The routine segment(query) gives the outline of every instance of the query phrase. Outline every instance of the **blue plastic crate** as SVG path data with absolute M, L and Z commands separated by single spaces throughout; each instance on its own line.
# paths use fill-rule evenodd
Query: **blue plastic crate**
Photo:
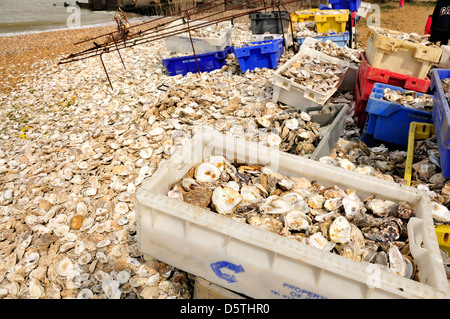
M 241 72 L 244 73 L 248 70 L 252 70 L 256 68 L 267 68 L 276 69 L 280 60 L 280 58 L 284 51 L 284 46 L 283 39 L 274 39 L 272 40 L 267 40 L 263 41 L 251 42 L 250 43 L 238 48 L 235 48 L 234 52 L 235 56 L 238 60 L 240 67 Z
M 331 10 L 334 8 L 332 8 L 327 5 L 319 4 L 319 5 L 318 9 L 321 10 Z
M 165 59 L 162 60 L 163 65 L 165 66 L 169 75 L 172 76 L 178 75 L 180 74 L 184 76 L 189 72 L 198 73 L 198 69 L 199 68 L 201 72 L 208 72 L 213 70 L 222 68 L 225 65 L 227 56 L 235 51 L 233 46 L 229 46 L 222 51 L 208 53 L 198 54 L 196 55 L 196 59 L 194 55 Z M 197 69 L 197 65 L 196 61 L 197 58 L 198 65 Z
M 349 32 L 344 32 L 346 33 L 326 36 L 317 36 L 312 38 L 322 41 L 330 40 L 336 43 L 339 47 L 343 47 L 346 46 L 349 39 Z M 306 38 L 307 37 L 302 37 L 304 38 L 297 38 L 297 40 L 296 40 L 300 47 L 302 45 Z
M 448 78 L 450 78 L 450 69 L 434 69 L 432 72 L 432 76 L 430 84 L 430 88 L 434 93 L 432 117 L 435 129 L 439 152 L 442 171 L 445 178 L 450 178 L 450 110 L 448 102 L 445 97 L 445 93 L 441 84 L 441 80 Z
M 375 83 L 366 107 L 367 116 L 362 135 L 360 139 L 370 147 L 375 146 L 372 141 L 392 143 L 401 146 L 407 146 L 410 123 L 413 122 L 433 123 L 432 114 L 428 112 L 405 107 L 399 104 L 383 100 L 384 89 L 388 88 L 402 92 L 409 91 L 402 88 L 394 86 L 379 83 Z M 417 93 L 418 97 L 423 93 Z
M 333 9 L 347 9 L 353 12 L 357 11 L 361 4 L 361 0 L 329 0 L 328 3 L 331 4 Z

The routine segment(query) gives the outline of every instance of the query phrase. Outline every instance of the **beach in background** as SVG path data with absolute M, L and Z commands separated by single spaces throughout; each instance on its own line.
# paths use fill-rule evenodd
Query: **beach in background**
M 46 63 L 51 63 L 56 66 L 61 56 L 80 51 L 83 47 L 73 44 L 78 41 L 116 30 L 116 26 L 112 19 L 114 12 L 98 12 L 81 9 L 81 28 L 68 29 L 64 22 L 70 14 L 66 10 L 62 2 L 47 0 L 1 0 L 0 6 L 4 7 L 6 3 L 14 3 L 14 8 L 18 2 L 40 3 L 39 11 L 26 13 L 36 20 L 42 19 L 47 15 L 41 12 L 53 7 L 53 3 L 60 3 L 57 11 L 61 13 L 60 22 L 60 30 L 36 33 L 36 29 L 31 28 L 27 32 L 13 36 L 3 36 L 0 29 L 0 92 L 12 92 L 25 79 L 32 76 Z M 424 3 L 408 3 L 400 9 L 397 2 L 380 4 L 382 13 L 381 18 L 381 26 L 390 29 L 423 34 L 427 17 L 433 12 L 434 6 Z M 362 47 L 366 46 L 368 29 L 366 23 L 366 19 L 362 18 L 357 24 L 356 28 L 359 32 L 358 43 Z M 127 12 L 127 16 L 132 24 L 143 19 L 151 19 L 155 17 L 140 17 Z M 90 14 L 95 15 L 101 15 L 102 19 L 96 20 L 94 28 L 91 21 L 82 17 Z M 3 8 L 0 12 L 0 21 L 7 21 L 6 12 Z M 18 12 L 15 21 L 21 21 L 19 17 L 26 14 Z M 49 23 L 46 30 L 57 29 L 54 24 L 51 28 Z M 13 15 L 13 11 L 9 11 L 9 16 Z M 4 28 L 3 35 L 7 34 Z
M 92 11 L 88 9 L 74 8 L 76 1 L 46 0 L 0 0 L 0 36 L 6 36 L 34 32 L 81 27 L 80 28 L 103 25 L 110 25 L 114 24 L 113 18 L 115 11 Z M 127 17 L 133 21 L 139 21 L 139 19 L 145 19 L 141 15 L 133 13 L 127 13 Z M 75 14 L 79 14 L 79 20 L 75 20 Z M 70 6 L 64 6 L 65 2 Z

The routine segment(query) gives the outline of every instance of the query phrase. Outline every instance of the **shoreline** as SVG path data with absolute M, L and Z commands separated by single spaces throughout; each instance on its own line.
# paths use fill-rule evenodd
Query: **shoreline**
M 6 37 L 0 37 L 0 47 L 5 49 L 0 50 L 0 93 L 9 93 L 15 90 L 16 86 L 20 84 L 25 79 L 32 76 L 41 68 L 52 62 L 57 67 L 58 58 L 64 55 L 80 50 L 82 46 L 75 46 L 74 43 L 80 40 L 85 39 L 111 31 L 116 26 L 106 26 L 77 29 L 56 30 L 52 31 L 36 33 L 31 33 Z

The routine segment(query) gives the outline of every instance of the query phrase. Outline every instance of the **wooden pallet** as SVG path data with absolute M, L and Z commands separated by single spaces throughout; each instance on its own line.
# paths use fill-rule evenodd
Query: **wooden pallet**
M 224 288 L 208 281 L 202 278 L 197 276 L 195 279 L 194 290 L 194 299 L 246 299 L 246 297 Z

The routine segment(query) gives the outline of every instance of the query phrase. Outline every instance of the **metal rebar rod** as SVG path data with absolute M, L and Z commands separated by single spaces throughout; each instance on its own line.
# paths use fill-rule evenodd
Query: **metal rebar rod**
M 149 35 L 142 39 L 138 39 L 138 41 L 148 40 L 150 41 L 145 41 L 145 43 L 176 35 L 181 33 L 185 33 L 187 29 L 180 29 L 174 31 L 168 32 L 162 35 L 161 34 L 153 35 Z M 68 57 L 62 59 L 59 64 L 63 64 L 67 62 L 76 61 L 81 60 L 75 58 L 82 55 L 90 54 L 93 51 L 98 49 L 98 46 L 96 46 L 85 50 L 81 51 L 77 53 L 69 55 Z M 203 28 L 203 27 L 221 22 L 230 19 L 230 17 L 224 17 L 220 19 L 213 21 L 208 21 L 200 23 L 193 27 L 191 27 L 191 30 Z M 248 12 L 243 12 L 245 13 L 237 14 L 233 15 L 232 17 L 244 16 Z M 112 43 L 108 46 L 99 46 L 102 48 L 110 48 L 114 46 L 114 43 Z M 130 46 L 132 46 L 142 43 L 136 43 Z M 175 26 L 182 25 L 180 24 Z M 92 55 L 96 56 L 97 54 Z
M 241 17 L 250 13 L 255 12 L 276 6 L 278 6 L 277 4 L 273 4 L 268 6 L 249 10 L 239 13 L 234 14 L 230 16 L 223 17 L 213 21 L 209 21 L 199 24 L 194 27 L 190 27 L 191 30 L 197 29 L 233 18 Z M 130 47 L 141 44 L 147 43 L 161 39 L 178 34 L 186 32 L 185 28 L 179 30 L 173 31 L 162 35 L 148 36 L 140 39 L 136 39 L 134 43 L 132 43 Z M 59 64 L 68 63 L 85 59 L 83 58 L 78 58 L 79 56 L 92 54 L 84 58 L 91 58 L 99 54 L 91 52 L 97 48 L 91 48 L 86 50 L 85 50 L 78 53 L 72 54 L 62 60 Z M 297 2 L 301 0 L 291 0 L 284 3 L 285 4 Z M 260 0 L 247 4 L 248 5 L 255 3 L 260 2 Z M 115 48 L 118 50 L 119 46 Z M 109 51 L 115 51 L 114 49 Z M 104 47 L 109 48 L 110 47 Z
M 191 44 L 195 61 L 196 63 L 197 69 L 199 74 L 201 73 L 198 62 L 197 57 L 195 50 L 195 49 L 191 35 L 191 31 L 189 27 L 189 16 L 187 20 L 187 25 L 189 37 Z
M 102 64 L 107 77 L 109 83 L 112 90 L 114 90 L 111 82 L 106 68 L 104 62 L 102 58 L 102 55 L 103 53 L 100 54 L 100 59 Z
M 162 26 L 180 19 L 181 18 L 176 18 L 172 20 L 156 26 L 148 30 L 142 32 L 142 31 L 132 35 L 131 37 L 128 37 L 128 39 L 133 39 L 137 37 L 137 36 L 141 36 L 145 33 L 152 30 L 152 29 L 156 29 Z M 76 53 L 69 56 L 69 57 L 73 57 L 86 52 L 94 49 L 96 48 L 92 48 Z M 101 46 L 105 47 L 114 45 L 110 41 L 103 43 Z M 164 29 L 165 30 L 173 28 L 181 25 L 183 24 L 178 24 L 176 25 L 170 26 Z M 180 33 L 184 33 L 185 31 L 186 30 L 182 30 L 178 32 L 170 35 L 174 35 Z M 106 35 L 110 35 L 113 40 L 114 38 L 114 33 L 108 33 Z M 195 29 L 197 29 L 203 27 L 203 25 L 197 25 Z M 105 35 L 104 35 L 91 39 L 94 39 L 105 36 Z M 126 47 L 126 43 L 124 38 L 124 47 Z M 223 13 L 224 12 L 219 12 L 212 15 Z M 198 19 L 194 19 L 191 21 L 197 21 Z M 204 17 L 200 17 L 199 19 L 204 19 Z M 85 42 L 89 41 L 88 39 L 82 42 Z M 226 0 L 228 2 L 233 0 Z M 95 42 L 93 43 L 97 45 Z M 153 31 L 156 32 L 157 30 Z M 152 22 L 155 20 L 151 21 Z
M 126 67 L 123 60 L 119 49 L 117 45 L 117 43 L 114 38 L 114 43 L 116 48 L 121 61 L 123 65 L 124 69 L 126 69 Z
M 206 2 L 200 5 L 192 7 L 174 13 L 171 15 L 178 15 L 178 14 L 186 12 L 193 9 L 202 7 L 212 3 L 217 2 L 224 1 L 222 0 L 211 0 L 213 1 Z M 163 19 L 168 18 L 167 16 L 163 16 L 158 18 L 157 18 L 150 21 L 142 22 L 129 27 L 129 29 L 135 28 L 144 25 Z M 111 32 L 113 33 L 108 33 L 101 35 L 85 40 L 74 43 L 76 45 L 80 44 L 106 36 L 107 36 L 112 34 L 116 32 Z

